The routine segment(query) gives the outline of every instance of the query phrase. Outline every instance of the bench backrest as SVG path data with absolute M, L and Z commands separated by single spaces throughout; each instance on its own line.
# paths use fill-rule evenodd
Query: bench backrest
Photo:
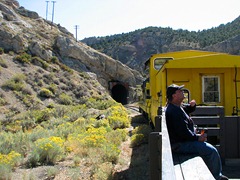
M 208 129 L 207 135 L 208 133 L 208 142 L 215 146 L 218 150 L 222 160 L 224 164 L 225 160 L 225 130 L 224 111 L 224 107 L 220 106 L 197 106 L 195 112 L 191 113 L 191 117 L 200 130 L 204 128 Z

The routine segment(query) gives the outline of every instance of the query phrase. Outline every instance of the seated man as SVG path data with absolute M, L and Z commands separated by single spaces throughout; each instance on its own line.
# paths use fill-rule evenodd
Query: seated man
M 166 121 L 169 134 L 172 152 L 181 153 L 189 153 L 198 154 L 204 161 L 213 175 L 215 179 L 220 180 L 229 179 L 221 173 L 222 169 L 222 165 L 220 157 L 218 152 L 216 148 L 210 144 L 206 142 L 207 137 L 207 133 L 197 134 L 194 129 L 194 124 L 193 120 L 189 117 L 189 113 L 193 112 L 196 107 L 196 103 L 193 99 L 188 106 L 183 107 L 182 103 L 184 96 L 182 89 L 184 85 L 180 86 L 173 84 L 167 88 L 167 100 L 168 100 L 165 114 L 166 116 Z

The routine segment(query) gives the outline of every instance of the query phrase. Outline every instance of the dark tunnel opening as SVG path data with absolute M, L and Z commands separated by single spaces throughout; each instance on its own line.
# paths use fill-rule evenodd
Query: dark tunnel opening
M 112 95 L 112 98 L 116 101 L 124 105 L 126 105 L 128 103 L 127 99 L 128 95 L 128 91 L 127 91 L 126 87 L 119 83 L 112 87 L 111 91 Z

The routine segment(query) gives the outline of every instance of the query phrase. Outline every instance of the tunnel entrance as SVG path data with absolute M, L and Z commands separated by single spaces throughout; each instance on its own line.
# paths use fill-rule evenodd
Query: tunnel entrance
M 109 90 L 110 88 L 112 98 L 116 101 L 124 105 L 128 103 L 128 85 L 127 83 L 123 83 L 116 81 L 113 81 L 109 82 Z

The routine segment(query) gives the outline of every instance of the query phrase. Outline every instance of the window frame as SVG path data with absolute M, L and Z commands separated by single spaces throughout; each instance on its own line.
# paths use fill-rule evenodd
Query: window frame
M 221 99 L 220 94 L 221 96 L 220 89 L 221 91 L 220 86 L 220 76 L 216 75 L 203 75 L 202 78 L 202 102 L 205 103 L 220 103 L 221 101 Z M 205 79 L 207 78 L 217 78 L 217 84 L 218 82 L 217 87 L 217 91 L 205 91 Z M 217 92 L 218 94 L 218 101 L 205 101 L 205 93 L 207 92 L 213 92 L 213 93 Z
M 172 57 L 158 57 L 154 59 L 153 68 L 158 71 L 162 69 L 161 68 L 165 65 L 164 64 L 170 60 L 174 60 L 173 59 Z

